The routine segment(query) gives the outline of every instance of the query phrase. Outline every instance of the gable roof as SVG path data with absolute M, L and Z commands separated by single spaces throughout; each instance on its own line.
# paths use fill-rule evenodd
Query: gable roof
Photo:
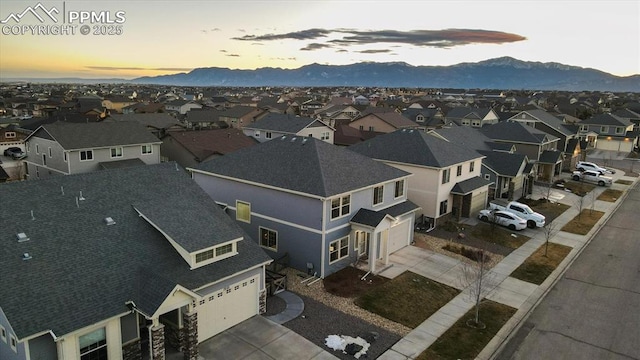
M 247 136 L 241 131 L 237 129 L 214 129 L 210 130 L 186 131 L 175 132 L 170 130 L 164 138 L 168 137 L 174 140 L 180 144 L 200 161 L 204 161 L 208 157 L 215 154 L 224 155 L 240 149 L 252 146 L 258 143 L 254 138 Z
M 457 183 L 454 186 L 451 191 L 452 194 L 466 195 L 474 191 L 483 187 L 491 185 L 493 182 L 484 179 L 478 176 L 476 176 Z
M 133 113 L 129 114 L 115 114 L 106 119 L 105 122 L 135 122 L 158 129 L 166 129 L 175 126 L 182 126 L 182 124 L 174 117 L 166 113 Z
M 489 168 L 499 175 L 514 177 L 518 175 L 523 165 L 527 163 L 527 159 L 526 155 L 515 153 L 511 153 L 496 151 L 491 151 L 481 150 L 478 152 L 487 157 L 483 161 L 483 165 Z
M 408 173 L 339 147 L 314 138 L 283 136 L 282 137 L 234 152 L 228 155 L 201 163 L 194 169 L 204 172 L 311 195 L 325 198 L 408 176 Z
M 269 257 L 215 203 L 188 175 L 174 163 L 161 164 L 56 177 L 43 180 L 8 183 L 0 186 L 0 198 L 12 203 L 12 207 L 0 206 L 0 268 L 16 270 L 3 277 L 0 289 L 0 306 L 19 339 L 50 330 L 58 337 L 78 329 L 127 312 L 126 302 L 133 301 L 141 311 L 151 315 L 164 298 L 146 298 L 162 296 L 177 285 L 195 289 L 270 261 Z M 208 247 L 239 238 L 237 255 L 192 270 L 166 238 L 139 215 L 133 207 L 140 208 L 187 250 Z M 26 234 L 31 240 L 19 243 L 16 237 L 18 231 Z M 105 217 L 113 217 L 115 225 L 105 225 Z M 32 255 L 31 260 L 21 260 L 23 252 Z M 81 190 L 85 199 L 75 202 Z
M 245 129 L 253 129 L 258 130 L 279 132 L 281 133 L 293 135 L 306 128 L 314 125 L 314 123 L 323 125 L 329 127 L 319 120 L 307 117 L 294 116 L 287 114 L 269 113 L 259 120 L 249 125 L 245 126 Z
M 609 113 L 599 114 L 587 119 L 581 121 L 580 125 L 595 125 L 616 126 L 622 126 L 626 127 L 632 125 L 631 121 L 627 118 L 625 118 Z
M 569 136 L 575 134 L 570 129 L 566 127 L 562 120 L 546 111 L 539 109 L 534 109 L 530 110 L 527 110 L 513 116 L 508 120 L 518 121 L 518 116 L 524 113 L 528 114 L 532 117 L 540 121 L 564 135 Z
M 477 150 L 490 150 L 494 145 L 491 139 L 486 136 L 477 129 L 472 127 L 464 126 L 455 126 L 432 130 L 437 134 L 449 141 L 470 149 Z M 506 145 L 509 147 L 512 145 Z
M 55 122 L 57 123 L 43 125 L 28 137 L 27 140 L 33 136 L 38 137 L 51 138 L 56 141 L 66 150 L 93 148 L 154 143 L 157 144 L 162 142 L 147 130 L 145 126 L 136 122 L 105 122 L 81 124 L 82 123 L 73 123 Z
M 492 125 L 486 126 L 480 129 L 483 134 L 493 140 L 500 140 L 504 141 L 537 144 L 544 144 L 559 138 L 519 122 L 504 121 Z
M 383 112 L 375 111 L 371 111 L 364 113 L 358 118 L 353 121 L 354 123 L 360 121 L 360 120 L 369 116 L 373 116 L 379 118 L 379 119 L 397 129 L 402 128 L 410 127 L 414 127 L 418 125 L 409 119 L 394 111 L 388 111 Z
M 425 132 L 417 130 L 402 129 L 370 139 L 366 141 L 349 147 L 350 150 L 370 157 L 376 159 L 436 168 L 441 168 L 480 158 L 483 156 L 472 149 L 461 146 Z

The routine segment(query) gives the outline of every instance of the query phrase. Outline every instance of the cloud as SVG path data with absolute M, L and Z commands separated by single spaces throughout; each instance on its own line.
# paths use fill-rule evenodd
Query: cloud
M 98 70 L 119 71 L 123 70 L 150 71 L 190 71 L 194 68 L 155 68 L 133 67 L 122 67 L 100 66 L 85 66 L 85 68 L 93 70 Z
M 298 59 L 295 57 L 284 58 L 282 57 L 273 57 L 268 59 L 272 60 L 289 61 L 295 61 Z
M 227 50 L 221 49 L 222 50 L 218 50 L 220 51 L 218 52 L 227 53 Z
M 325 37 L 332 32 L 332 30 L 322 29 L 314 28 L 316 29 L 311 29 L 294 32 L 279 34 L 251 35 L 245 35 L 241 37 L 236 37 L 232 38 L 233 40 L 250 41 L 267 41 L 288 39 L 303 40 L 310 40 Z
M 340 50 L 337 50 L 335 51 L 341 53 L 348 52 L 346 49 L 338 49 Z
M 327 37 L 331 35 L 339 36 L 324 43 L 313 42 L 300 49 L 310 51 L 331 47 L 335 45 L 341 46 L 379 44 L 383 43 L 396 45 L 402 44 L 420 47 L 430 47 L 445 48 L 473 44 L 499 44 L 516 42 L 528 39 L 520 35 L 498 31 L 478 29 L 454 29 L 432 30 L 413 30 L 409 31 L 385 30 L 329 29 L 312 28 L 305 30 L 280 34 L 274 33 L 259 35 L 246 35 L 239 37 L 233 37 L 234 40 L 261 42 L 277 40 L 314 40 Z
M 238 54 L 228 54 L 225 56 L 232 57 L 240 57 L 240 55 Z
M 367 50 L 357 51 L 355 52 L 366 54 L 386 53 L 391 53 L 391 50 L 387 49 L 370 49 L 372 50 Z
M 329 48 L 333 47 L 333 46 L 329 44 L 315 43 L 311 43 L 306 46 L 300 49 L 302 51 L 310 51 L 317 50 L 325 48 Z

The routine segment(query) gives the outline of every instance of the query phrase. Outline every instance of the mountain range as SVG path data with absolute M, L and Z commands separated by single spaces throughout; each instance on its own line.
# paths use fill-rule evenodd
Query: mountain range
M 594 69 L 567 65 L 551 62 L 545 63 L 523 61 L 509 57 L 502 57 L 474 63 L 464 63 L 448 66 L 414 66 L 401 62 L 390 62 L 386 63 L 366 62 L 347 65 L 331 65 L 311 64 L 295 69 L 269 68 L 261 68 L 254 70 L 244 70 L 215 67 L 197 68 L 187 73 L 136 78 L 130 81 L 134 83 L 183 86 L 236 86 L 243 87 L 266 86 L 356 86 L 381 87 L 459 88 L 464 89 L 519 89 L 542 90 L 640 92 L 640 75 L 621 77 Z

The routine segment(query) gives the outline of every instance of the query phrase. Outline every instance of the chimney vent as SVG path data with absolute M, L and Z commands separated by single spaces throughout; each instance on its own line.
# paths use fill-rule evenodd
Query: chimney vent
M 22 259 L 26 261 L 27 260 L 33 259 L 32 258 L 32 256 L 28 253 L 25 252 L 22 256 Z
M 116 223 L 113 218 L 110 217 L 106 217 L 104 220 L 106 224 L 106 225 L 110 226 L 108 225 L 115 225 Z
M 17 238 L 18 242 L 24 242 L 30 240 L 30 238 L 23 232 L 17 234 Z

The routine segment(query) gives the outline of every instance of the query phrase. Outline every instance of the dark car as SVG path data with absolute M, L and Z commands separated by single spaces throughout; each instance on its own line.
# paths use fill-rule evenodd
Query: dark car
M 9 147 L 4 151 L 4 155 L 13 159 L 21 159 L 27 156 L 26 155 L 20 148 L 16 147 Z

